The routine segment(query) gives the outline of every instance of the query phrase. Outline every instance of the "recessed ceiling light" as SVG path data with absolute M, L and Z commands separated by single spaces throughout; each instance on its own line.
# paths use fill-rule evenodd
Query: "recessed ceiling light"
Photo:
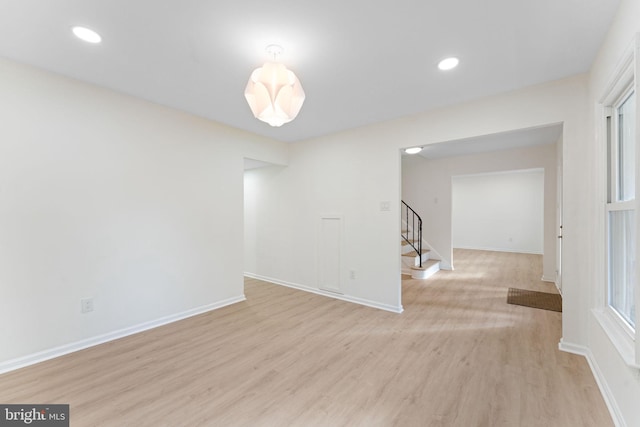
M 84 41 L 95 44 L 100 43 L 102 39 L 100 35 L 94 31 L 85 27 L 76 26 L 72 28 L 74 35 Z
M 405 149 L 405 153 L 410 154 L 416 154 L 422 151 L 422 147 L 412 147 L 414 148 L 409 148 Z
M 439 62 L 438 67 L 439 69 L 444 71 L 453 69 L 454 68 L 459 64 L 459 59 L 455 57 L 452 57 L 444 59 L 443 60 Z

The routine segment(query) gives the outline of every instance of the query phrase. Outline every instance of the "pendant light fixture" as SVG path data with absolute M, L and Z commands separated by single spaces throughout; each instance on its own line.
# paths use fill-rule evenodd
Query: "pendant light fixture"
M 283 50 L 279 45 L 269 45 L 266 50 L 269 55 L 273 57 L 273 61 L 266 62 L 263 66 L 253 71 L 245 89 L 245 97 L 254 115 L 258 119 L 267 123 L 272 126 L 278 127 L 293 120 L 298 114 L 305 99 L 305 94 L 300 82 L 294 73 L 286 68 L 283 64 L 276 62 L 277 55 L 281 54 Z

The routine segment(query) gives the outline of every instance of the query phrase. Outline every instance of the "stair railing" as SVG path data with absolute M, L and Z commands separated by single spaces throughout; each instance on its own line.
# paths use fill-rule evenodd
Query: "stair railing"
M 422 219 L 408 204 L 402 201 L 401 211 L 401 215 L 405 220 L 406 226 L 406 230 L 401 230 L 401 234 L 404 240 L 417 252 L 419 260 L 419 267 L 422 267 Z

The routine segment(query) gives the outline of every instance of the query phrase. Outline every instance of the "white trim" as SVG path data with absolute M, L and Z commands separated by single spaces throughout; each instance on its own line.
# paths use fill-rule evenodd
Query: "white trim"
M 5 373 L 68 354 L 128 336 L 201 314 L 211 311 L 246 300 L 245 294 L 239 296 L 230 298 L 214 303 L 198 307 L 175 314 L 115 331 L 60 346 L 0 363 L 0 374 Z
M 621 320 L 614 319 L 614 313 L 610 313 L 614 310 L 600 309 L 593 309 L 592 312 L 599 324 L 626 364 L 631 368 L 640 369 L 640 365 L 636 363 L 635 356 L 635 344 L 633 338 L 629 335 L 629 331 L 620 324 Z
M 557 279 L 552 282 L 554 283 L 556 288 L 561 296 L 563 296 L 563 292 L 561 286 L 559 286 L 559 283 Z
M 543 252 L 535 251 L 528 251 L 508 249 L 504 248 L 484 247 L 475 247 L 461 246 L 457 246 L 453 249 L 461 249 L 478 250 L 498 252 L 515 253 L 532 254 L 539 255 L 543 255 Z
M 506 170 L 489 172 L 471 173 L 469 174 L 453 175 L 452 178 L 461 178 L 478 177 L 489 176 L 502 175 L 523 174 L 527 174 L 531 173 L 536 172 L 544 173 L 545 170 L 543 166 L 540 168 L 530 168 L 524 169 Z
M 636 201 L 634 198 L 633 200 L 627 201 L 615 202 L 611 202 L 606 204 L 606 212 L 621 211 L 635 211 L 636 207 Z
M 640 33 L 637 33 L 623 53 L 609 79 L 609 83 L 605 88 L 595 109 L 596 117 L 595 129 L 597 146 L 601 159 L 597 164 L 595 172 L 598 178 L 597 193 L 598 202 L 603 204 L 604 209 L 598 212 L 598 233 L 602 238 L 597 244 L 596 250 L 597 258 L 595 265 L 598 287 L 592 312 L 598 323 L 626 364 L 633 368 L 640 368 L 640 333 L 637 328 L 630 337 L 627 327 L 614 316 L 609 307 L 609 267 L 610 223 L 609 213 L 615 211 L 637 211 L 636 201 L 618 201 L 617 150 L 616 110 L 632 91 L 636 93 L 636 133 L 635 137 L 636 155 L 635 163 L 636 171 L 636 189 L 640 183 L 639 167 L 640 163 L 639 137 L 640 110 L 637 106 L 639 89 L 636 77 L 636 69 L 640 63 L 640 57 L 637 51 L 640 47 Z M 636 247 L 640 241 L 640 228 L 636 217 Z M 640 298 L 636 282 L 636 305 Z M 611 117 L 610 127 L 606 125 L 606 117 Z M 640 257 L 640 252 L 636 250 L 636 262 Z M 609 154 L 609 149 L 614 152 Z
M 614 423 L 615 427 L 628 427 L 618 406 L 614 396 L 609 387 L 605 377 L 594 358 L 590 349 L 586 347 L 566 342 L 562 338 L 557 347 L 562 351 L 585 357 L 593 374 L 595 380 L 597 384 Z
M 337 287 L 322 287 L 323 279 L 323 273 L 320 267 L 317 268 L 317 284 L 318 288 L 328 292 L 342 294 L 342 288 L 344 279 L 342 271 L 343 261 L 343 254 L 345 254 L 344 243 L 344 230 L 345 226 L 344 219 L 342 214 L 321 214 L 318 219 L 317 228 L 317 232 L 316 263 L 318 267 L 321 263 L 320 257 L 322 253 L 321 249 L 323 220 L 339 220 L 339 240 L 338 244 L 339 248 L 338 259 L 338 270 L 340 271 L 338 279 Z
M 284 281 L 268 277 L 247 272 L 243 274 L 247 277 L 295 289 L 312 293 L 319 295 L 336 299 L 369 307 L 391 312 L 399 314 L 403 312 L 403 306 L 394 306 L 360 298 L 327 291 L 307 286 Z
M 636 35 L 624 51 L 609 80 L 610 83 L 607 85 L 603 92 L 603 96 L 600 98 L 599 103 L 607 106 L 614 104 L 619 98 L 623 92 L 626 92 L 630 84 L 633 83 L 635 77 L 634 72 L 636 46 L 640 39 L 639 35 Z
M 561 351 L 578 355 L 586 357 L 588 349 L 587 347 L 578 345 L 571 343 L 566 342 L 562 337 L 558 346 Z
M 541 281 L 550 282 L 555 284 L 556 280 L 554 276 L 554 278 L 543 275 L 541 278 Z M 557 285 L 556 286 L 557 288 Z

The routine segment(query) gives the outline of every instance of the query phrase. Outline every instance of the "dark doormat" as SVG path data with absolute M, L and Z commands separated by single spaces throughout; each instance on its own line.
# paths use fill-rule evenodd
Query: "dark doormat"
M 507 303 L 512 304 L 547 310 L 559 312 L 562 312 L 562 298 L 560 294 L 542 292 L 513 288 L 508 289 Z

